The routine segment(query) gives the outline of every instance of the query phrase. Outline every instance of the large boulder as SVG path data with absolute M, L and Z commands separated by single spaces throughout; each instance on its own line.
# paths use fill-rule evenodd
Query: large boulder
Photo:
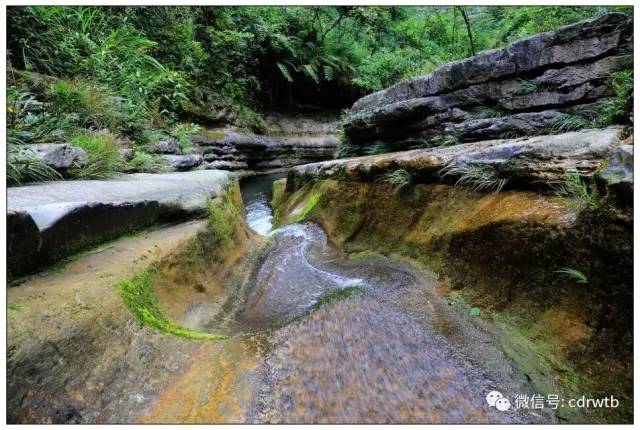
M 473 57 L 441 66 L 428 76 L 417 77 L 364 97 L 355 103 L 344 126 L 345 133 L 351 143 L 364 152 L 364 148 L 379 140 L 397 149 L 416 147 L 438 146 L 442 141 L 473 141 L 500 137 L 548 134 L 550 130 L 563 130 L 563 121 L 556 119 L 562 114 L 583 114 L 603 99 L 612 96 L 611 77 L 615 72 L 632 68 L 632 19 L 624 14 L 613 13 L 518 41 L 504 48 L 485 52 Z
M 633 151 L 633 145 L 620 145 L 612 151 L 611 155 L 602 164 L 601 169 L 598 173 L 597 177 L 606 188 L 612 190 L 620 204 L 631 207 L 633 204 Z
M 56 261 L 80 249 L 159 222 L 204 216 L 208 213 L 207 202 L 221 194 L 231 181 L 230 173 L 215 170 L 182 172 L 126 175 L 108 180 L 85 180 L 52 182 L 9 188 L 7 194 L 7 224 L 8 272 L 10 277 L 15 277 Z
M 25 146 L 22 150 L 28 155 L 32 155 L 54 169 L 61 171 L 67 170 L 75 164 L 82 165 L 86 160 L 86 152 L 80 148 L 64 143 L 59 144 L 49 143 L 33 144 Z
M 176 154 L 180 152 L 180 147 L 178 141 L 175 139 L 164 139 L 156 142 L 150 148 L 150 152 L 162 154 Z
M 555 31 L 543 33 L 513 43 L 504 48 L 487 51 L 476 56 L 442 66 L 429 75 L 415 78 L 397 84 L 389 88 L 364 97 L 353 105 L 354 112 L 371 109 L 407 99 L 430 96 L 454 90 L 461 87 L 496 80 L 500 78 L 552 66 L 575 63 L 594 59 L 610 53 L 628 42 L 626 38 L 632 33 L 632 20 L 627 14 L 611 13 L 589 21 L 585 21 L 564 27 Z

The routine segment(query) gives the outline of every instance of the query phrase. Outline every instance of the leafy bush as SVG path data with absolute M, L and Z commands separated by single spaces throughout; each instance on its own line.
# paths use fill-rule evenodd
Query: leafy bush
M 105 178 L 113 176 L 124 169 L 124 163 L 119 152 L 120 147 L 115 136 L 107 133 L 89 132 L 77 135 L 71 139 L 70 143 L 84 150 L 87 154 L 87 158 L 84 164 L 76 166 L 71 169 L 70 176 L 78 178 Z
M 180 123 L 175 125 L 170 134 L 177 139 L 180 146 L 181 152 L 184 154 L 192 152 L 193 148 L 190 138 L 193 135 L 199 132 L 200 128 L 197 124 L 191 123 Z

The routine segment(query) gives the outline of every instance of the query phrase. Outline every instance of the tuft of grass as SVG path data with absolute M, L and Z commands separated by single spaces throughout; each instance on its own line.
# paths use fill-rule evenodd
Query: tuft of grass
M 517 87 L 515 93 L 518 94 L 526 94 L 530 93 L 535 92 L 539 89 L 539 85 L 535 82 L 524 79 L 519 79 Z
M 36 157 L 33 151 L 26 145 L 21 145 L 13 143 L 8 138 L 6 167 L 7 169 L 7 184 L 20 184 L 25 182 L 40 181 L 48 181 L 62 179 L 61 174 Z
M 137 275 L 131 280 L 123 280 L 116 284 L 125 305 L 136 319 L 139 322 L 143 325 L 154 328 L 163 333 L 178 336 L 186 339 L 199 340 L 219 340 L 226 339 L 227 336 L 216 334 L 200 332 L 171 323 L 164 315 L 159 306 L 153 292 L 153 275 L 156 273 L 152 270 L 147 270 Z
M 393 188 L 394 193 L 398 193 L 405 189 L 413 183 L 413 177 L 411 173 L 404 169 L 398 169 L 387 173 L 377 180 L 388 184 Z
M 488 192 L 499 193 L 508 182 L 508 178 L 503 178 L 499 177 L 497 170 L 492 166 L 484 164 L 449 164 L 440 169 L 438 175 L 442 178 L 449 176 L 459 177 L 454 185 L 459 186 L 466 186 L 477 192 Z
M 485 106 L 480 106 L 472 109 L 465 114 L 465 119 L 470 120 L 474 120 L 501 117 L 505 115 L 504 112 L 491 107 Z
M 431 144 L 434 146 L 450 146 L 458 144 L 458 139 L 456 136 L 449 134 L 440 134 L 431 139 Z
M 595 205 L 599 202 L 599 197 L 583 180 L 579 172 L 575 171 L 566 171 L 564 177 L 564 181 L 557 183 L 551 183 L 550 185 L 554 191 L 557 198 L 562 204 L 570 208 L 580 211 L 590 206 Z
M 370 155 L 377 155 L 387 153 L 391 151 L 391 147 L 386 143 L 384 141 L 378 140 L 373 143 L 365 152 L 365 154 Z
M 313 308 L 315 310 L 319 309 L 329 304 L 339 300 L 344 300 L 358 295 L 363 292 L 363 288 L 359 285 L 355 285 L 336 290 L 333 290 L 323 294 L 314 305 Z
M 581 129 L 590 128 L 595 126 L 594 121 L 582 115 L 572 115 L 561 113 L 559 113 L 554 120 L 551 127 L 555 133 L 560 133 L 579 130 Z
M 581 272 L 576 269 L 568 267 L 564 267 L 559 270 L 554 271 L 557 273 L 560 273 L 565 275 L 572 279 L 577 283 L 585 284 L 588 283 L 588 278 Z
M 216 239 L 227 245 L 232 244 L 234 240 L 235 226 L 241 222 L 242 217 L 238 210 L 231 199 L 230 193 L 225 193 L 221 198 L 219 202 L 211 201 L 208 203 L 209 217 L 209 223 L 208 227 Z
M 82 134 L 77 135 L 71 139 L 70 143 L 74 146 L 81 148 L 87 153 L 87 158 L 84 164 L 73 167 L 70 171 L 70 176 L 78 178 L 107 178 L 115 175 L 123 170 L 125 166 L 124 162 L 119 152 L 119 145 L 115 136 L 109 133 L 86 132 Z
M 151 172 L 156 173 L 170 171 L 170 167 L 160 155 L 147 153 L 142 151 L 136 150 L 132 159 L 127 162 L 124 168 L 125 172 Z
M 357 151 L 355 147 L 349 143 L 348 139 L 342 129 L 337 132 L 337 136 L 339 141 L 337 146 L 332 156 L 336 159 L 341 158 L 346 158 L 351 157 L 356 155 Z
M 114 97 L 110 95 L 107 89 L 99 86 L 94 82 L 90 82 L 79 80 L 59 80 L 50 87 L 51 107 L 56 108 L 60 116 L 70 114 L 74 116 L 78 125 L 82 127 L 90 127 L 116 129 L 124 122 L 124 114 Z

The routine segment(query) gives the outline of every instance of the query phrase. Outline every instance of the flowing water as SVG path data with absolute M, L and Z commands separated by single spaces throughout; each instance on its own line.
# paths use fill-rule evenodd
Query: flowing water
M 486 394 L 496 389 L 511 398 L 520 393 L 532 393 L 526 377 L 518 373 L 497 345 L 489 326 L 437 292 L 435 275 L 415 268 L 407 263 L 370 253 L 348 256 L 331 244 L 321 227 L 312 223 L 295 224 L 271 231 L 272 217 L 268 202 L 272 177 L 242 183 L 248 223 L 257 233 L 268 236 L 266 245 L 255 259 L 253 270 L 228 305 L 225 317 L 212 322 L 210 329 L 227 332 L 249 345 L 259 345 L 258 349 L 241 349 L 257 365 L 245 366 L 244 375 L 232 390 L 240 400 L 241 417 L 233 418 L 246 422 L 365 423 L 369 422 L 424 423 L 438 422 L 447 423 L 485 422 L 506 423 L 554 422 L 553 416 L 514 410 L 500 411 L 485 401 Z M 236 354 L 231 359 L 238 364 L 247 361 Z

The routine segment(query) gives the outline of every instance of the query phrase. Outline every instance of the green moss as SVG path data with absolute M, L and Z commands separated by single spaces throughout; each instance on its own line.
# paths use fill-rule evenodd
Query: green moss
M 579 389 L 580 383 L 577 373 L 566 361 L 559 358 L 553 351 L 549 342 L 545 341 L 543 336 L 530 326 L 524 327 L 502 313 L 492 313 L 493 321 L 500 330 L 498 338 L 503 349 L 516 365 L 518 372 L 527 376 L 536 391 L 544 395 L 551 394 L 559 394 L 566 397 L 576 397 L 580 395 Z M 566 409 L 558 409 L 557 414 L 561 417 L 569 419 L 579 412 Z
M 201 340 L 217 340 L 226 339 L 226 336 L 215 334 L 200 332 L 176 325 L 167 320 L 159 307 L 153 292 L 152 284 L 155 271 L 151 269 L 137 275 L 131 280 L 122 280 L 117 285 L 125 305 L 137 320 L 143 325 L 154 328 L 163 333 L 178 336 L 186 339 Z
M 300 214 L 295 218 L 294 222 L 299 222 L 304 221 L 315 207 L 319 201 L 321 197 L 321 192 L 314 192 L 309 198 L 306 203 L 304 208 Z
M 344 288 L 330 291 L 322 295 L 318 300 L 312 309 L 316 310 L 322 307 L 339 300 L 344 300 L 353 297 L 362 293 L 364 289 L 358 285 L 354 285 Z
M 272 188 L 272 192 L 271 207 L 274 208 L 274 218 L 277 223 L 279 215 L 281 206 L 287 198 L 286 187 L 286 179 L 284 178 L 273 182 Z

